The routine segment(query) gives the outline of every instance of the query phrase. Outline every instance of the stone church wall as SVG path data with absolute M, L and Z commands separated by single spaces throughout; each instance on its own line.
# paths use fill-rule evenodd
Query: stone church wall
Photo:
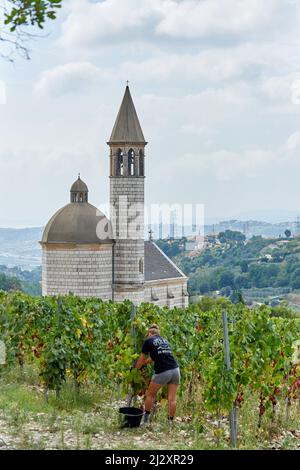
M 183 294 L 187 291 L 187 281 L 180 280 L 176 281 L 161 280 L 161 281 L 145 283 L 145 302 L 149 302 L 161 307 L 166 306 L 169 308 L 177 307 L 182 308 L 188 307 L 189 303 L 189 297 Z M 174 298 L 169 298 L 168 293 L 174 295 Z M 159 299 L 154 301 L 153 296 Z
M 42 291 L 43 295 L 55 295 L 72 293 L 82 297 L 91 297 L 95 296 L 104 300 L 109 300 L 112 296 L 112 249 L 111 245 L 102 245 L 97 250 L 88 250 L 78 247 L 71 249 L 51 249 L 43 248 L 43 274 Z
M 140 305 L 143 301 L 144 303 L 144 289 L 136 290 L 129 290 L 131 289 L 120 291 L 115 289 L 114 296 L 114 301 L 117 302 L 122 302 L 125 300 L 129 300 L 135 304 L 136 305 Z

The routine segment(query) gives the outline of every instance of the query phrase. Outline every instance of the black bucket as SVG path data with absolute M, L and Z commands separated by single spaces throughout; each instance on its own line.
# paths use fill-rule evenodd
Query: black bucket
M 119 412 L 123 415 L 123 418 L 122 427 L 137 427 L 140 425 L 142 417 L 144 413 L 145 412 L 141 409 L 133 407 L 121 407 L 123 408 L 119 408 Z

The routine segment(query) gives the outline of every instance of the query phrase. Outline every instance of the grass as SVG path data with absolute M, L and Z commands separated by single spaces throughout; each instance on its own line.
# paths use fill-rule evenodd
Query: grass
M 200 401 L 188 407 L 184 397 L 178 399 L 178 419 L 171 426 L 166 420 L 167 410 L 165 404 L 160 406 L 149 428 L 120 428 L 118 408 L 124 405 L 124 397 L 114 396 L 111 391 L 102 389 L 94 385 L 84 386 L 78 397 L 72 383 L 67 383 L 58 399 L 52 391 L 47 404 L 41 387 L 39 386 L 37 372 L 31 367 L 25 367 L 23 371 L 16 369 L 2 371 L 0 378 L 0 436 L 6 443 L 8 448 L 19 449 L 112 449 L 116 450 L 155 449 L 179 450 L 184 449 L 229 449 L 229 435 L 228 422 L 225 418 L 218 422 L 215 417 L 203 412 Z M 266 414 L 260 429 L 257 428 L 257 402 L 250 396 L 245 402 L 239 414 L 238 425 L 238 444 L 240 449 L 257 449 L 276 448 L 293 449 L 300 448 L 300 428 L 299 421 L 300 411 L 297 403 L 293 405 L 288 423 L 285 418 L 285 409 L 283 404 L 279 407 L 274 421 Z

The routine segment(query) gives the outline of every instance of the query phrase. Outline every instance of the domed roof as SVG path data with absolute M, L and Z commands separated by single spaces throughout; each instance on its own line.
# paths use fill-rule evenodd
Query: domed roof
M 85 202 L 83 203 L 69 203 L 56 212 L 45 227 L 42 239 L 42 243 L 73 243 L 80 244 L 109 243 L 113 238 L 111 223 L 104 214 L 91 204 Z
M 80 175 L 79 173 L 78 178 L 72 185 L 70 191 L 73 192 L 88 192 L 88 188 L 86 184 L 80 179 Z

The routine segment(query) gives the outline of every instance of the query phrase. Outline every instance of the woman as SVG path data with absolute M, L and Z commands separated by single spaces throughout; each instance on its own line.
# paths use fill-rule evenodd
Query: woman
M 151 362 L 154 361 L 154 375 L 153 375 L 148 389 L 146 393 L 144 423 L 148 423 L 151 409 L 155 398 L 158 391 L 162 386 L 167 385 L 168 391 L 168 419 L 172 421 L 176 412 L 176 394 L 178 386 L 180 382 L 180 370 L 178 365 L 172 354 L 170 346 L 167 340 L 161 337 L 159 329 L 157 325 L 153 323 L 148 330 L 147 337 L 142 347 L 142 352 L 135 366 L 138 369 Z M 150 358 L 145 357 L 149 354 Z

